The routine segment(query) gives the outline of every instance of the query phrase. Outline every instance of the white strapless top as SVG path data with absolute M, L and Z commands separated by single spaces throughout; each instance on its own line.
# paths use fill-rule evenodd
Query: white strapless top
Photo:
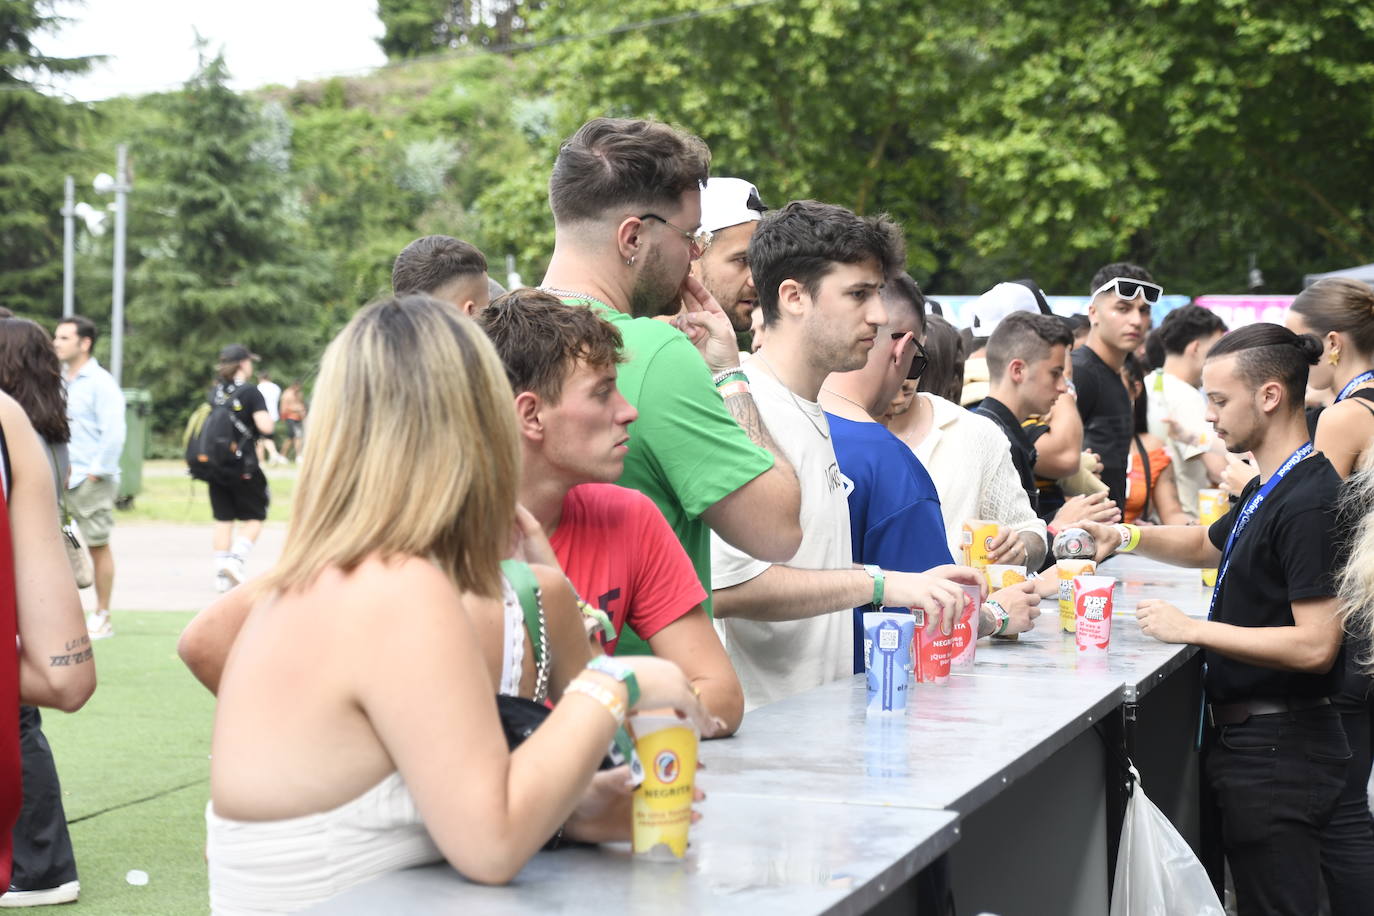
M 393 772 L 363 794 L 329 811 L 275 821 L 239 821 L 218 817 L 210 803 L 206 805 L 207 851 L 211 910 L 214 916 L 243 916 L 293 912 L 309 908 L 381 874 L 442 859 L 399 772 Z M 517 695 L 523 662 L 524 617 L 514 591 L 503 581 L 505 629 L 501 694 Z

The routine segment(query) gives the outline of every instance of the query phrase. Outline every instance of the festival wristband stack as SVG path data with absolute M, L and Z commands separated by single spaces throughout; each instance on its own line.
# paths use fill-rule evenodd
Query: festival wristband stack
M 1122 542 L 1115 552 L 1126 553 L 1133 551 L 1139 544 L 1141 534 L 1139 526 L 1125 524 L 1115 524 L 1115 528 Z
M 1010 615 L 1000 603 L 990 598 L 984 601 L 982 607 L 990 613 L 994 619 L 996 626 L 992 634 L 994 636 L 1000 636 L 1004 633 L 1009 623 Z
M 564 695 L 576 693 L 582 694 L 600 702 L 613 717 L 618 728 L 624 722 L 626 711 L 625 705 L 615 693 L 600 684 L 588 679 L 578 677 L 569 682 L 564 690 Z
M 724 399 L 736 395 L 749 393 L 749 379 L 738 366 L 713 374 L 713 384 Z

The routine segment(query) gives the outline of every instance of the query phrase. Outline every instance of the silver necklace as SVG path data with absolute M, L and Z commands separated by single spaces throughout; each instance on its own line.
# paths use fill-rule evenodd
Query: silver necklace
M 584 300 L 596 303 L 611 311 L 616 311 L 610 305 L 600 298 L 581 292 L 546 286 L 540 286 L 539 290 L 552 294 L 561 298 L 568 298 Z
M 822 390 L 835 397 L 847 402 L 860 410 L 866 416 L 873 419 L 867 408 L 855 401 L 828 388 L 823 387 Z
M 808 411 L 801 405 L 794 392 L 783 382 L 778 374 L 761 352 L 754 353 L 754 358 L 758 359 L 766 367 L 777 383 L 787 391 L 792 401 L 798 410 L 808 421 L 819 435 L 827 441 L 830 437 L 828 431 L 818 424 Z

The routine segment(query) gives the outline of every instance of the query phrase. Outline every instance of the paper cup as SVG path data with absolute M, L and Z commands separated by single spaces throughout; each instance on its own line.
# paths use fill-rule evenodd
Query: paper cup
M 908 688 L 912 667 L 916 625 L 914 616 L 910 614 L 886 612 L 865 612 L 863 616 L 864 638 L 864 654 L 867 683 L 867 697 L 866 710 L 869 715 L 904 714 L 908 703 Z
M 964 564 L 976 568 L 986 568 L 989 564 L 989 545 L 996 536 L 998 529 L 997 523 L 978 519 L 971 519 L 964 522 L 962 528 L 962 548 Z
M 1228 504 L 1226 495 L 1222 490 L 1214 488 L 1204 488 L 1198 490 L 1199 524 L 1206 526 L 1220 519 L 1227 512 Z M 1206 587 L 1214 587 L 1216 582 L 1217 568 L 1203 568 L 1201 572 L 1202 582 Z
M 1027 581 L 1027 570 L 1025 566 L 995 564 L 987 567 L 987 578 L 990 591 L 995 591 Z
M 633 850 L 636 855 L 650 860 L 677 861 L 684 857 L 687 849 L 697 758 L 698 734 L 691 724 L 675 717 L 656 715 L 635 715 L 628 720 L 628 727 L 635 740 L 636 750 L 644 768 L 644 781 L 633 793 Z
M 942 684 L 949 680 L 951 665 L 952 636 L 942 633 L 939 619 L 934 615 L 929 615 L 927 619 L 917 625 L 915 636 L 915 680 L 919 683 L 929 683 Z
M 972 667 L 974 663 L 978 637 L 978 614 L 981 603 L 981 590 L 978 586 L 968 585 L 959 585 L 964 594 L 964 605 L 951 634 L 951 668 L 955 669 Z
M 1080 575 L 1073 578 L 1073 588 L 1076 622 L 1075 634 L 1078 653 L 1106 652 L 1109 646 L 1112 620 L 1114 577 L 1090 575 Z
M 1061 628 L 1065 632 L 1075 632 L 1076 624 L 1073 593 L 1073 578 L 1082 575 L 1093 575 L 1096 571 L 1096 563 L 1089 559 L 1064 559 L 1056 561 L 1059 580 L 1059 589 L 1058 598 Z

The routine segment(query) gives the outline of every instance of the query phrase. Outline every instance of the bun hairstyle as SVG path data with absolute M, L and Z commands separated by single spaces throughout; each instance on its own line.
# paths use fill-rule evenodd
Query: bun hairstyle
M 1269 381 L 1279 381 L 1284 385 L 1290 410 L 1301 410 L 1304 405 L 1309 367 L 1317 363 L 1324 349 L 1321 340 L 1312 334 L 1299 335 L 1279 325 L 1270 323 L 1255 323 L 1227 333 L 1213 346 L 1208 356 L 1208 362 L 1228 356 L 1237 356 L 1236 372 L 1252 390 Z
M 1316 282 L 1301 293 L 1290 306 L 1292 311 L 1303 317 L 1309 327 L 1320 336 L 1334 331 L 1347 334 L 1361 355 L 1374 355 L 1374 288 L 1360 281 L 1347 278 L 1326 278 Z

